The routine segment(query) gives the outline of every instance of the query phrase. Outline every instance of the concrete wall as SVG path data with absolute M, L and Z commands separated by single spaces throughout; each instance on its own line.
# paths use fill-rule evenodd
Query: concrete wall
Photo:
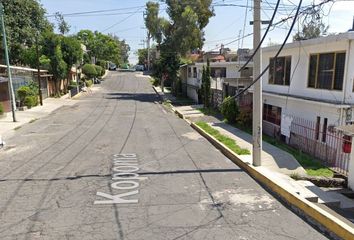
M 193 100 L 194 102 L 198 103 L 198 96 L 197 89 L 193 87 L 187 85 L 187 96 Z

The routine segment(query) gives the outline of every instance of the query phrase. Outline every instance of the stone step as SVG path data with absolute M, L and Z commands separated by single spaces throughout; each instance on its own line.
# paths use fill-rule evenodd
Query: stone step
M 339 201 L 341 200 L 332 197 L 325 191 L 324 191 L 320 188 L 316 186 L 311 182 L 303 180 L 300 180 L 296 182 L 298 183 L 313 193 L 318 196 L 318 203 L 323 204 L 327 206 L 340 207 L 341 202 Z
M 290 177 L 286 175 L 275 172 L 270 170 L 266 168 L 263 168 L 259 170 L 283 188 L 290 192 L 297 194 L 311 202 L 317 202 L 318 200 L 318 196 L 306 188 Z

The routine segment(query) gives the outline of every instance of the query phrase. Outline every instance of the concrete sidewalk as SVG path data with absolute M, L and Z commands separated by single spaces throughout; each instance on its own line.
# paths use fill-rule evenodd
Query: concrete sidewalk
M 299 175 L 307 175 L 305 170 L 292 155 L 268 143 L 263 141 L 262 162 L 262 166 L 266 167 L 272 171 L 288 175 L 295 173 Z M 251 153 L 249 156 L 250 163 L 252 162 L 252 136 L 247 133 L 240 130 L 225 123 L 212 123 L 210 124 L 222 134 L 227 136 L 235 140 L 240 147 L 248 149 Z
M 68 99 L 66 95 L 61 98 L 48 98 L 43 100 L 43 106 L 37 106 L 32 108 L 25 111 L 16 111 L 16 116 L 17 122 L 13 122 L 12 115 L 10 111 L 5 118 L 0 119 L 0 134 L 6 143 L 6 139 L 12 136 L 16 128 L 21 126 L 32 121 L 42 118 L 46 116 L 52 112 L 64 106 L 70 106 L 76 104 L 75 100 Z

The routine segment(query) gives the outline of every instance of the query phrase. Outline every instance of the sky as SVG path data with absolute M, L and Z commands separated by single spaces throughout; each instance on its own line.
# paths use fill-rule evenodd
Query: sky
M 71 25 L 70 35 L 84 29 L 96 30 L 105 33 L 112 33 L 125 40 L 130 45 L 131 49 L 129 60 L 133 64 L 137 62 L 136 50 L 143 47 L 146 39 L 147 32 L 144 26 L 144 19 L 143 14 L 147 0 L 39 0 L 47 11 L 48 19 L 54 23 L 54 18 L 49 16 L 57 12 L 64 14 L 74 14 L 65 16 L 65 20 Z M 208 26 L 204 29 L 205 33 L 205 41 L 203 50 L 219 50 L 221 43 L 235 51 L 238 47 L 248 48 L 252 48 L 252 36 L 246 36 L 252 32 L 252 27 L 249 22 L 253 19 L 253 0 L 213 0 L 214 10 L 215 15 L 210 20 Z M 322 21 L 329 26 L 328 32 L 333 33 L 345 32 L 352 28 L 354 12 L 354 0 L 338 0 L 333 3 L 326 3 L 323 10 Z M 291 24 L 290 20 L 276 28 L 272 28 L 266 38 L 264 45 L 271 43 L 282 43 L 286 35 Z M 280 0 L 280 4 L 275 19 L 277 21 L 295 13 L 297 5 L 300 0 Z M 262 0 L 261 20 L 269 20 L 272 15 L 276 0 Z M 307 6 L 315 1 L 315 4 L 323 0 L 303 0 L 302 6 Z M 167 18 L 165 11 L 166 5 L 162 3 L 160 6 L 160 15 Z M 301 27 L 301 21 L 298 20 L 293 31 L 294 35 Z M 94 13 L 78 14 L 76 13 L 99 11 L 101 10 L 110 10 L 112 11 L 101 13 Z M 263 28 L 267 28 L 264 24 Z

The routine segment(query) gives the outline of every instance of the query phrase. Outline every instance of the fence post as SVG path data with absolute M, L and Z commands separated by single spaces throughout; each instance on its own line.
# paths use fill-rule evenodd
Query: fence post
M 351 150 L 348 167 L 348 187 L 353 190 L 354 190 L 354 150 L 353 137 L 352 135 L 351 144 Z

